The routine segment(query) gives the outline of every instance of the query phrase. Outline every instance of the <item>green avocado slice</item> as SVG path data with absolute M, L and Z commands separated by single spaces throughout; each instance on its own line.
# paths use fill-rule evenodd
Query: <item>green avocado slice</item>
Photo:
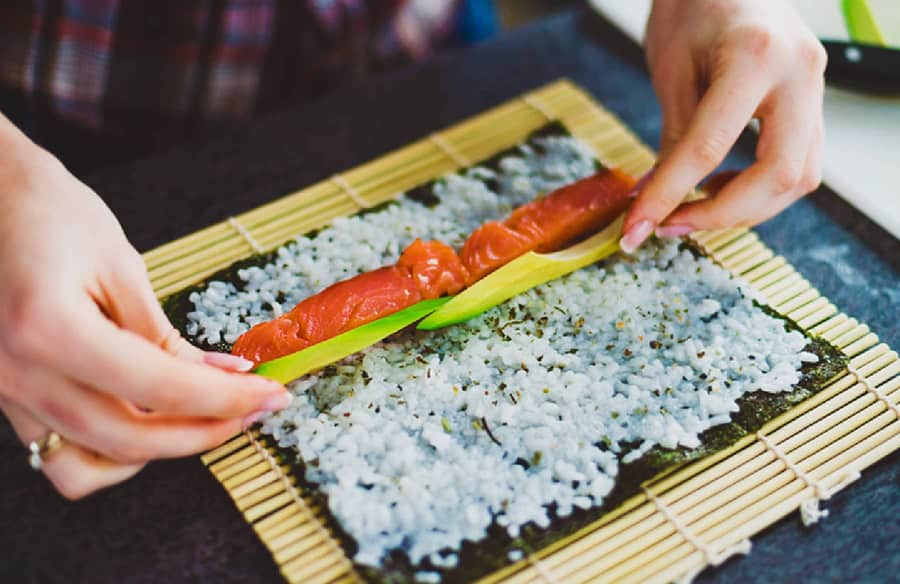
M 619 250 L 618 242 L 621 236 L 624 219 L 622 214 L 601 232 L 567 249 L 547 254 L 529 252 L 520 256 L 477 282 L 420 322 L 416 328 L 423 330 L 433 330 L 462 322 L 474 317 L 520 293 L 606 258 Z
M 306 374 L 324 367 L 361 350 L 407 327 L 441 307 L 454 297 L 425 300 L 395 313 L 370 322 L 294 353 L 263 363 L 256 367 L 253 372 L 259 375 L 284 383 L 294 380 Z

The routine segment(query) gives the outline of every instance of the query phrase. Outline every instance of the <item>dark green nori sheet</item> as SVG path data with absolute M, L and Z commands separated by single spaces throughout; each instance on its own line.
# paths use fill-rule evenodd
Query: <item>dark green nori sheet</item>
M 232 348 L 229 343 L 208 344 L 191 338 L 186 332 L 187 314 L 193 310 L 189 297 L 192 292 L 202 290 L 212 281 L 222 281 L 240 286 L 242 282 L 238 275 L 239 270 L 253 266 L 263 266 L 276 259 L 276 251 L 260 254 L 254 254 L 214 273 L 201 282 L 186 288 L 163 299 L 161 303 L 165 313 L 176 329 L 193 343 L 203 349 L 227 352 Z M 438 203 L 439 199 L 434 192 L 434 185 L 442 178 L 438 178 L 405 192 L 404 196 L 430 208 Z M 551 122 L 529 134 L 526 142 L 540 152 L 541 146 L 533 141 L 537 137 L 570 134 L 560 122 Z M 477 165 L 497 170 L 500 160 L 517 151 L 518 145 L 496 154 Z M 377 211 L 396 203 L 392 199 L 375 206 L 361 211 L 356 215 L 363 215 Z M 304 235 L 309 236 L 316 234 L 315 230 Z M 603 167 L 597 162 L 597 169 Z
M 188 314 L 194 309 L 190 299 L 191 293 L 205 289 L 208 283 L 215 280 L 238 284 L 242 281 L 237 274 L 239 270 L 254 266 L 263 266 L 274 260 L 276 256 L 275 251 L 262 254 L 256 254 L 235 263 L 226 268 L 215 273 L 206 280 L 202 282 L 184 289 L 165 298 L 161 301 L 162 307 L 169 320 L 184 337 L 199 347 L 205 350 L 214 350 L 222 352 L 228 352 L 232 349 L 230 344 L 223 342 L 212 344 L 199 341 L 187 334 Z
M 451 570 L 435 568 L 425 561 L 414 567 L 403 552 L 396 551 L 384 561 L 384 565 L 380 570 L 356 564 L 356 568 L 367 581 L 393 583 L 412 582 L 416 571 L 424 570 L 440 572 L 445 582 L 471 582 L 509 564 L 507 553 L 515 548 L 532 553 L 592 523 L 640 491 L 640 485 L 658 475 L 731 446 L 743 437 L 758 430 L 767 422 L 823 389 L 829 381 L 846 367 L 847 357 L 828 342 L 804 333 L 810 341 L 805 350 L 818 355 L 818 363 L 803 365 L 801 381 L 789 392 L 772 394 L 760 391 L 748 394 L 738 400 L 740 409 L 731 423 L 713 427 L 700 435 L 702 446 L 692 449 L 655 447 L 638 460 L 621 466 L 614 488 L 602 506 L 586 510 L 577 510 L 568 517 L 560 518 L 551 510 L 552 524 L 545 530 L 531 524 L 525 526 L 520 537 L 512 539 L 504 529 L 495 524 L 490 527 L 487 538 L 477 543 L 465 541 L 459 554 L 459 566 Z M 241 284 L 237 272 L 244 267 L 265 265 L 275 258 L 275 252 L 250 257 L 212 275 L 205 281 L 168 297 L 162 301 L 164 310 L 174 325 L 186 336 L 187 313 L 192 309 L 189 296 L 192 291 L 203 289 L 208 281 L 217 280 Z M 305 468 L 294 450 L 277 448 L 281 460 L 294 466 L 299 483 L 320 503 L 322 509 L 328 509 L 327 498 L 305 479 Z M 434 191 L 435 180 L 409 191 L 405 196 L 429 207 L 440 202 Z M 330 513 L 325 513 L 327 522 L 350 557 L 354 556 L 356 544 Z M 560 123 L 551 123 L 529 135 L 528 141 L 544 135 L 569 135 Z M 793 321 L 766 306 L 760 306 L 761 310 L 784 321 L 785 329 L 803 331 Z M 495 169 L 501 159 L 516 150 L 511 148 L 480 164 Z M 198 344 L 201 348 L 228 351 L 231 347 L 224 343 L 210 345 Z

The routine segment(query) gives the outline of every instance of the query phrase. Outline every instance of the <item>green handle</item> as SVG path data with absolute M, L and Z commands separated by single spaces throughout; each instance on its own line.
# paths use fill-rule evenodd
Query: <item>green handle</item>
M 851 40 L 858 42 L 863 43 L 881 46 L 885 46 L 885 38 L 878 26 L 871 8 L 866 0 L 843 0 L 842 5 L 845 20 Z

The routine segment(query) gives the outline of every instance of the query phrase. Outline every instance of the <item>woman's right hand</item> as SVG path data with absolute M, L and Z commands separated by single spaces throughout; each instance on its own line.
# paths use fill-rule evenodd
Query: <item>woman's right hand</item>
M 647 179 L 627 215 L 621 248 L 630 253 L 655 231 L 658 237 L 675 237 L 696 231 L 755 225 L 770 218 L 818 186 L 821 179 L 824 142 L 823 97 L 827 53 L 790 3 L 783 0 L 655 0 L 647 28 L 646 51 L 651 77 L 664 114 L 659 163 Z M 720 164 L 752 117 L 759 120 L 761 129 L 754 164 L 736 174 L 712 197 L 684 203 L 685 196 Z
M 133 476 L 148 460 L 189 455 L 214 447 L 266 412 L 285 408 L 291 399 L 282 384 L 246 373 L 253 364 L 227 354 L 205 353 L 184 341 L 168 321 L 154 295 L 142 259 L 128 241 L 113 214 L 92 190 L 70 174 L 56 158 L 35 145 L 0 115 L 0 379 L 0 406 L 25 446 L 54 430 L 64 438 L 62 447 L 47 455 L 42 470 L 60 493 L 72 500 Z

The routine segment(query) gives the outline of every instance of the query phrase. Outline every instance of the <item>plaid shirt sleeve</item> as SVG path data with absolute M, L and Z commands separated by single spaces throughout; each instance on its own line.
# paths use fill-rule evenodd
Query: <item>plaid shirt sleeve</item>
M 390 59 L 414 59 L 423 57 L 438 43 L 452 35 L 458 1 L 449 0 L 1 0 L 0 5 L 0 84 L 27 97 L 59 119 L 105 133 L 179 133 L 178 128 L 209 121 L 244 117 L 256 110 L 269 63 L 277 51 L 299 52 L 279 62 L 292 62 L 296 100 L 323 92 L 326 85 Z M 294 44 L 276 42 L 278 36 L 303 40 Z

